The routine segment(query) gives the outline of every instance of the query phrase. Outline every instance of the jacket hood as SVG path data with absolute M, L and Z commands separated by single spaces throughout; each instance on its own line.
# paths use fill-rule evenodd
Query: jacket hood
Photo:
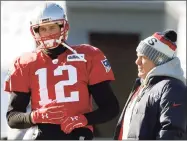
M 175 78 L 181 81 L 185 84 L 186 84 L 186 79 L 185 79 L 183 70 L 182 70 L 180 61 L 178 57 L 175 57 L 175 58 L 168 62 L 164 64 L 157 66 L 150 71 L 147 75 L 145 79 L 144 84 L 146 84 L 148 82 L 149 78 L 153 77 L 154 76 L 166 76 L 170 77 Z

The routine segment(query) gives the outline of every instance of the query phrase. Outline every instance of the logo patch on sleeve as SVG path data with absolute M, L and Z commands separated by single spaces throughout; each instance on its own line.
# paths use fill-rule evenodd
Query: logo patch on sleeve
M 101 61 L 107 73 L 110 71 L 111 67 L 109 61 L 106 59 L 105 59 Z

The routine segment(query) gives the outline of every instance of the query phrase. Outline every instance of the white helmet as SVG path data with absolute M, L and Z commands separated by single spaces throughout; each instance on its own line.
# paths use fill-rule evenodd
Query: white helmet
M 39 9 L 35 9 L 37 10 L 33 12 L 33 16 L 35 17 L 30 22 L 30 28 L 31 32 L 36 42 L 38 47 L 43 48 L 54 48 L 58 46 L 60 44 L 67 40 L 69 28 L 69 23 L 68 25 L 67 17 L 63 8 L 58 5 L 54 3 L 47 3 L 41 8 Z M 40 37 L 39 32 L 39 26 L 48 24 L 52 24 L 53 23 L 57 24 L 60 26 L 61 30 L 60 38 L 57 34 L 50 35 L 46 37 Z M 35 13 L 36 11 L 36 14 L 34 14 Z

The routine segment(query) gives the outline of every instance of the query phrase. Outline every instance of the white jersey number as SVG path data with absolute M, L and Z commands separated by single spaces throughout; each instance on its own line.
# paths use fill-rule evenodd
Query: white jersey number
M 70 65 L 66 65 L 62 66 L 58 66 L 54 71 L 54 77 L 56 76 L 63 75 L 63 70 L 67 70 L 68 72 L 69 80 L 65 80 L 59 81 L 59 82 L 55 84 L 55 93 L 57 102 L 68 102 L 79 101 L 79 93 L 78 91 L 74 91 L 69 94 L 71 94 L 70 97 L 65 97 L 64 90 L 64 86 L 74 85 L 77 81 L 77 72 L 76 68 Z M 47 84 L 47 68 L 40 68 L 42 69 L 38 69 L 35 73 L 35 75 L 38 75 L 39 81 L 39 85 L 40 99 L 39 103 L 41 106 L 49 103 L 53 100 L 51 99 L 49 99 Z

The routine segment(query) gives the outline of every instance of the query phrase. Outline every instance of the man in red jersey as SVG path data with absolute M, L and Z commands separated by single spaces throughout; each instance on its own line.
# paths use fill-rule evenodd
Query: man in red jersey
M 30 128 L 23 139 L 59 140 L 74 140 L 78 139 L 82 136 L 86 139 L 93 139 L 93 129 L 92 125 L 103 123 L 113 119 L 118 114 L 119 110 L 118 102 L 110 86 L 110 81 L 114 80 L 114 76 L 110 64 L 102 51 L 97 48 L 87 44 L 83 44 L 69 47 L 66 42 L 69 30 L 69 26 L 66 15 L 63 8 L 56 4 L 52 3 L 47 3 L 38 13 L 34 20 L 32 20 L 30 30 L 37 44 L 37 49 L 33 52 L 29 53 L 25 53 L 16 59 L 13 66 L 5 82 L 5 91 L 10 92 L 11 96 L 7 114 L 8 125 L 12 128 L 23 129 Z M 92 96 L 98 107 L 96 110 L 92 111 Z M 31 100 L 31 112 L 26 112 L 26 108 Z

